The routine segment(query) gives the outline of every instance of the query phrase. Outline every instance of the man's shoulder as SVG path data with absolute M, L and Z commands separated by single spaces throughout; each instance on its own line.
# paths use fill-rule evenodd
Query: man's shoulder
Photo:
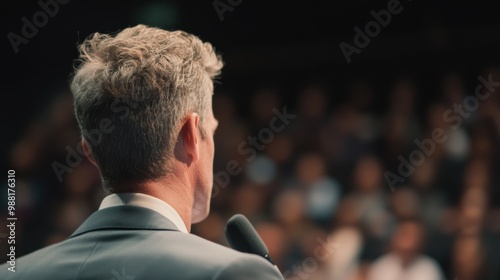
M 240 252 L 222 245 L 202 238 L 193 234 L 176 233 L 172 234 L 160 234 L 155 238 L 148 239 L 148 242 L 158 244 L 153 251 L 144 252 L 144 255 L 153 254 L 157 256 L 159 260 L 166 260 L 174 256 L 176 261 L 199 264 L 203 264 L 221 273 L 229 273 L 233 269 L 242 270 L 244 264 L 250 268 L 260 268 L 265 267 L 274 269 L 267 260 L 260 256 Z
M 237 251 L 222 245 L 202 238 L 196 235 L 177 232 L 165 232 L 158 234 L 146 240 L 147 244 L 155 244 L 155 247 L 148 251 L 145 251 L 144 254 L 155 254 L 161 257 L 161 256 L 170 257 L 173 253 L 177 258 L 184 257 L 188 260 L 196 261 L 197 260 L 203 259 L 214 264 L 224 264 L 231 260 L 248 257 L 248 255 Z
M 204 259 L 209 259 L 211 263 L 216 270 L 213 279 L 221 280 L 232 279 L 248 280 L 252 279 L 283 279 L 278 270 L 274 267 L 265 259 L 263 257 L 252 254 L 242 253 L 216 243 L 206 240 L 194 235 L 188 235 L 184 236 L 195 246 L 200 245 L 200 251 L 206 248 L 206 252 L 201 254 L 191 251 L 193 254 L 200 256 Z

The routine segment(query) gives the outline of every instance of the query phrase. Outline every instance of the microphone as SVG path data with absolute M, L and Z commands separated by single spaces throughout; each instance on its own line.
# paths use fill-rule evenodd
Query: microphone
M 265 244 L 258 234 L 255 229 L 250 222 L 244 215 L 240 214 L 236 214 L 228 220 L 227 224 L 226 222 L 225 234 L 230 246 L 234 249 L 241 252 L 255 254 L 261 256 L 267 260 L 273 265 L 276 266 L 269 255 L 269 252 Z

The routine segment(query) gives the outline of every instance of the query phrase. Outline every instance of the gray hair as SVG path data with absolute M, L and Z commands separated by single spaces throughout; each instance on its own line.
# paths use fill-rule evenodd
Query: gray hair
M 141 25 L 122 30 L 114 36 L 106 34 L 94 33 L 79 46 L 80 58 L 71 81 L 71 89 L 74 98 L 75 114 L 84 138 L 91 148 L 91 152 L 99 167 L 105 188 L 109 188 L 118 183 L 126 181 L 142 181 L 159 179 L 169 171 L 169 164 L 180 128 L 181 122 L 188 114 L 194 112 L 199 114 L 201 135 L 205 138 L 204 121 L 210 111 L 214 77 L 219 76 L 223 63 L 220 56 L 216 54 L 211 44 L 183 31 L 167 31 Z

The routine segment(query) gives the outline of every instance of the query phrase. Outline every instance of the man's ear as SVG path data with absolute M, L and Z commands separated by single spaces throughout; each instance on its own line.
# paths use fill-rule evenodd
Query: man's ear
M 97 167 L 96 161 L 95 160 L 91 152 L 91 150 L 86 141 L 82 136 L 82 138 L 81 142 L 83 150 L 85 154 L 85 155 L 91 163 Z
M 194 162 L 198 160 L 199 156 L 199 145 L 200 141 L 199 128 L 199 117 L 197 113 L 190 113 L 185 119 L 180 131 L 180 139 L 182 140 L 184 151 L 183 151 L 187 157 L 188 161 Z

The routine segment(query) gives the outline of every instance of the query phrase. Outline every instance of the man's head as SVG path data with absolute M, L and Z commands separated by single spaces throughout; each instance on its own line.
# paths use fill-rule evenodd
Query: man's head
M 203 42 L 195 36 L 181 31 L 167 31 L 142 25 L 125 29 L 114 36 L 96 33 L 80 44 L 80 63 L 75 71 L 71 84 L 75 105 L 75 113 L 82 132 L 84 149 L 100 170 L 104 186 L 109 192 L 140 191 L 140 189 L 123 189 L 123 186 L 132 184 L 136 186 L 149 182 L 161 182 L 170 176 L 187 178 L 195 198 L 193 207 L 198 213 L 194 220 L 203 219 L 208 212 L 212 181 L 212 166 L 214 150 L 213 134 L 217 124 L 212 111 L 213 79 L 220 73 L 223 63 L 210 44 Z

